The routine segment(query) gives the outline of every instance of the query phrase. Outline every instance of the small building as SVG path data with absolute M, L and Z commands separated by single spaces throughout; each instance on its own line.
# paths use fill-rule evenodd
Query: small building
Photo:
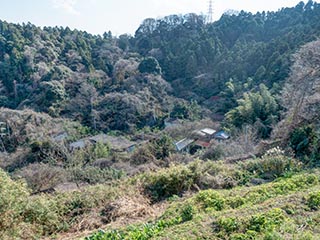
M 231 136 L 224 131 L 222 130 L 220 131 L 216 133 L 215 132 L 214 138 L 218 140 L 226 140 L 230 138 L 230 137 Z
M 119 136 L 112 136 L 105 134 L 101 134 L 97 135 L 81 139 L 77 141 L 70 144 L 69 146 L 71 150 L 80 149 L 84 148 L 88 146 L 97 144 L 98 143 L 108 144 L 110 147 L 111 151 L 118 152 L 132 152 L 137 144 L 136 142 L 133 142 L 123 137 Z
M 195 149 L 204 148 L 208 148 L 211 144 L 212 139 L 214 138 L 214 134 L 216 133 L 216 130 L 209 128 L 204 128 L 200 130 L 193 131 L 190 136 L 179 141 L 175 143 L 175 148 L 176 146 L 177 151 L 183 151 L 190 152 L 190 148 L 196 151 Z
M 134 149 L 137 143 L 129 140 L 124 137 L 120 136 L 113 136 L 104 134 L 100 134 L 89 138 L 93 143 L 97 143 L 99 142 L 105 144 L 109 144 L 112 151 L 119 152 L 132 152 Z
M 64 132 L 62 132 L 52 137 L 52 140 L 55 142 L 61 142 L 65 141 L 69 136 L 68 133 Z
M 179 151 L 184 151 L 189 152 L 190 148 L 190 145 L 194 142 L 196 141 L 193 139 L 187 138 L 185 138 L 175 143 L 176 150 Z
M 216 130 L 209 128 L 203 128 L 205 129 L 197 130 L 195 131 L 191 134 L 193 139 L 198 140 L 203 142 L 207 142 L 209 143 L 214 137 L 214 133 L 215 135 Z
M 70 143 L 69 146 L 70 150 L 74 150 L 81 149 L 85 148 L 85 147 L 90 145 L 91 144 L 90 141 L 89 141 L 86 139 L 81 139 L 75 142 Z

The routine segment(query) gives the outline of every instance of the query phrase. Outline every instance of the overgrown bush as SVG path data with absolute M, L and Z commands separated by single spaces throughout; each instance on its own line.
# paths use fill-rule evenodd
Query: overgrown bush
M 320 191 L 318 192 L 314 192 L 309 194 L 307 200 L 307 205 L 311 208 L 309 209 L 318 210 L 320 207 Z
M 63 213 L 65 206 L 60 204 L 54 199 L 50 199 L 44 195 L 45 196 L 39 196 L 29 201 L 25 208 L 23 216 L 25 221 L 31 224 L 37 228 L 36 232 L 39 236 L 44 235 L 48 236 L 58 231 L 66 230 L 69 226 L 63 217 Z
M 43 141 L 38 140 L 31 142 L 30 146 L 31 150 L 30 154 L 26 157 L 28 158 L 27 162 L 30 163 L 40 162 L 47 163 L 56 164 L 59 162 L 66 162 L 69 156 L 68 151 L 61 145 L 59 145 L 54 142 L 50 140 L 45 140 Z
M 184 166 L 174 166 L 167 169 L 163 169 L 156 173 L 145 175 L 143 181 L 145 186 L 145 190 L 148 195 L 155 201 L 159 201 L 174 195 L 181 195 L 185 191 L 191 189 L 197 177 L 196 173 L 193 173 L 188 167 Z
M 285 216 L 284 215 L 283 210 L 277 208 L 269 211 L 265 213 L 254 215 L 250 218 L 247 228 L 248 230 L 252 230 L 257 232 L 270 231 L 274 230 L 275 228 L 280 226 L 281 223 L 285 220 Z
M 274 179 L 278 177 L 283 176 L 288 173 L 300 170 L 302 166 L 300 162 L 296 160 L 286 156 L 284 154 L 279 148 L 275 148 L 270 150 L 263 156 L 259 159 L 255 159 L 241 164 L 240 165 L 243 169 L 262 178 L 267 179 Z
M 194 207 L 190 204 L 188 204 L 182 208 L 181 212 L 181 216 L 182 222 L 184 222 L 189 221 L 193 219 L 193 214 L 194 216 L 195 211 Z
M 51 236 L 56 233 L 64 231 L 77 224 L 83 220 L 83 215 L 88 213 L 94 209 L 105 205 L 108 201 L 112 200 L 121 194 L 118 187 L 114 186 L 103 187 L 98 185 L 93 187 L 89 187 L 80 191 L 76 191 L 63 193 L 57 193 L 53 195 L 42 194 L 38 195 L 30 195 L 30 191 L 27 189 L 26 184 L 20 181 L 14 181 L 4 172 L 0 169 L 0 239 L 38 239 L 44 236 Z
M 124 174 L 123 172 L 112 168 L 106 168 L 102 169 L 97 167 L 89 166 L 84 168 L 78 167 L 73 168 L 69 170 L 69 171 L 71 175 L 71 179 L 76 182 L 83 182 L 91 184 L 104 183 L 111 180 L 120 179 Z
M 272 124 L 276 123 L 279 115 L 278 110 L 279 106 L 276 100 L 272 95 L 269 90 L 264 84 L 259 84 L 259 92 L 250 92 L 244 93 L 242 99 L 237 100 L 238 106 L 229 111 L 226 115 L 226 122 L 233 128 L 240 128 L 246 125 L 251 125 L 258 129 L 258 135 L 263 138 L 266 138 L 270 135 L 272 128 L 271 129 Z
M 216 145 L 211 147 L 206 150 L 202 157 L 204 159 L 214 160 L 218 160 L 222 158 L 223 156 L 224 158 L 224 150 L 222 146 L 220 145 Z
M 191 189 L 206 189 L 210 188 L 219 189 L 228 189 L 247 182 L 249 177 L 245 171 L 237 169 L 233 166 L 228 166 L 220 162 L 203 161 L 197 160 L 187 165 L 170 166 L 169 168 L 163 169 L 157 172 L 143 175 L 141 179 L 143 183 L 145 191 L 154 201 L 158 201 L 174 195 L 180 195 L 184 192 Z
M 196 101 L 192 101 L 190 102 L 179 102 L 176 104 L 175 105 L 170 114 L 171 119 L 172 118 L 183 119 L 188 119 L 193 121 L 201 118 L 201 108 Z
M 16 177 L 21 177 L 25 179 L 27 183 L 29 188 L 30 188 L 35 192 L 52 188 L 56 186 L 58 184 L 63 182 L 67 179 L 66 172 L 63 168 L 52 166 L 47 164 L 39 163 L 34 163 L 36 164 L 31 164 L 17 171 L 15 174 Z
M 27 203 L 26 199 L 30 195 L 25 183 L 18 181 L 13 181 L 5 172 L 0 169 L 0 238 L 3 239 L 17 239 L 22 236 L 23 214 L 25 210 Z
M 134 153 L 131 158 L 131 162 L 138 165 L 150 162 L 156 163 L 158 165 L 168 165 L 166 158 L 167 158 L 175 151 L 172 138 L 167 135 L 164 135 L 160 137 L 151 141 L 146 145 L 142 147 L 137 149 Z
M 217 227 L 219 230 L 220 231 L 225 231 L 226 233 L 230 233 L 234 232 L 239 229 L 240 225 L 241 224 L 237 218 L 233 217 L 222 217 L 218 219 L 217 223 Z
M 300 127 L 293 130 L 290 135 L 289 144 L 290 146 L 293 150 L 296 156 L 297 157 L 303 160 L 303 161 L 312 165 L 319 165 L 320 163 L 319 161 L 320 157 L 320 134 L 318 130 L 317 132 L 317 127 L 313 125 L 306 125 L 301 127 Z
M 85 240 L 102 240 L 106 239 L 119 240 L 125 239 L 136 240 L 146 240 L 150 239 L 154 236 L 155 236 L 162 231 L 167 228 L 178 224 L 181 223 L 181 218 L 172 218 L 174 219 L 164 220 L 159 220 L 153 223 L 148 223 L 138 226 L 130 226 L 123 230 L 112 230 L 105 232 L 101 230 L 94 234 L 90 236 L 85 238 Z
M 205 209 L 211 209 L 215 210 L 220 211 L 225 208 L 225 200 L 217 191 L 211 190 L 204 190 L 206 191 L 201 191 L 197 196 L 197 200 L 202 204 Z
M 280 227 L 282 223 L 286 220 L 284 213 L 281 209 L 276 208 L 270 210 L 266 212 L 256 214 L 249 217 L 222 217 L 218 219 L 213 223 L 214 227 L 214 231 L 218 232 L 222 235 L 228 234 L 230 236 L 231 234 L 231 239 L 256 239 L 257 235 L 263 233 L 267 235 L 272 234 L 274 230 Z
M 105 158 L 109 156 L 110 154 L 110 146 L 107 144 L 103 144 L 105 143 L 98 142 L 98 143 L 84 147 L 85 148 L 78 149 L 73 152 L 71 157 L 68 160 L 67 165 L 71 167 L 80 167 L 88 165 L 92 163 L 96 160 L 100 158 Z

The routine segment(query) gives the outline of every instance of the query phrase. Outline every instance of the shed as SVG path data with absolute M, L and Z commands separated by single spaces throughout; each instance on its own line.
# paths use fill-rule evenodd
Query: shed
M 209 128 L 203 128 L 205 129 L 201 129 L 200 131 L 207 135 L 208 135 L 212 136 L 215 132 L 216 134 L 216 130 Z
M 81 139 L 77 141 L 72 143 L 69 145 L 71 149 L 81 149 L 87 146 L 98 143 L 109 144 L 110 147 L 112 151 L 123 152 L 127 151 L 128 152 L 132 152 L 134 149 L 137 143 L 120 136 L 119 137 L 115 136 L 111 136 L 106 134 L 101 134 L 97 135 Z
M 225 132 L 226 131 L 220 130 L 222 131 L 217 132 L 214 136 L 215 139 L 222 140 L 226 140 L 230 138 L 230 135 Z
M 203 129 L 194 131 L 192 134 L 192 138 L 196 140 L 200 140 L 200 141 L 209 143 L 213 138 L 214 136 L 214 132 L 215 134 L 216 130 L 209 128 L 205 128 Z
M 52 137 L 52 140 L 56 142 L 62 142 L 67 139 L 69 135 L 67 134 L 69 133 L 63 132 L 60 133 Z
M 72 142 L 69 146 L 71 150 L 80 149 L 84 148 L 85 147 L 90 143 L 84 139 L 81 139 L 75 142 Z
M 97 143 L 99 142 L 105 144 L 109 144 L 112 151 L 126 151 L 130 152 L 133 151 L 136 144 L 136 142 L 133 142 L 129 140 L 124 137 L 118 136 L 113 136 L 104 134 L 100 134 L 89 138 L 91 142 Z
M 190 145 L 191 144 L 195 141 L 194 139 L 186 138 L 183 139 L 175 143 L 176 149 L 179 151 L 187 150 Z

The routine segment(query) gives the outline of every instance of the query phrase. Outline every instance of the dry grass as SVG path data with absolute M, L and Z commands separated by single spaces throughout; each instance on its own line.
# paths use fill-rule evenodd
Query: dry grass
M 138 194 L 132 196 L 124 196 L 117 199 L 108 203 L 103 207 L 94 209 L 88 214 L 83 215 L 82 220 L 73 226 L 68 232 L 57 235 L 54 239 L 61 240 L 74 240 L 82 238 L 89 235 L 93 233 L 98 229 L 115 228 L 122 228 L 129 225 L 134 224 L 140 224 L 146 222 L 155 220 L 163 214 L 168 204 L 169 203 L 164 202 L 156 204 L 151 204 L 149 199 L 142 195 Z M 42 238 L 48 240 L 53 238 Z

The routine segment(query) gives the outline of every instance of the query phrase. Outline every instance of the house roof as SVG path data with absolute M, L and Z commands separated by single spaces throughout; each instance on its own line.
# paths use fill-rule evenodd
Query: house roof
M 109 144 L 112 150 L 125 150 L 136 144 L 136 142 L 133 142 L 123 137 L 110 136 L 110 135 L 103 134 L 99 134 L 91 137 L 84 138 L 70 144 L 70 147 L 74 149 L 79 148 L 83 148 L 93 143 L 98 143 Z
M 214 137 L 218 139 L 227 139 L 231 137 L 227 134 L 227 133 L 223 131 L 220 131 L 216 133 Z
M 112 149 L 126 149 L 136 144 L 136 142 L 133 142 L 123 137 L 119 136 L 120 137 L 114 136 L 112 136 L 104 134 L 100 134 L 89 138 L 91 141 L 103 143 L 108 143 Z
M 213 135 L 216 131 L 216 130 L 209 128 L 203 128 L 205 129 L 201 129 L 200 131 L 208 135 Z
M 185 148 L 195 141 L 194 139 L 186 138 L 183 139 L 175 143 L 176 149 L 179 151 L 183 150 Z
M 59 142 L 64 141 L 69 135 L 65 132 L 63 132 L 58 134 L 52 138 L 54 141 Z
M 75 142 L 74 142 L 69 145 L 71 149 L 79 149 L 83 148 L 87 145 L 85 140 L 84 139 L 80 139 L 82 140 L 79 140 Z
M 204 137 L 206 136 L 206 133 L 205 133 L 200 130 L 197 130 L 192 133 L 197 136 Z

